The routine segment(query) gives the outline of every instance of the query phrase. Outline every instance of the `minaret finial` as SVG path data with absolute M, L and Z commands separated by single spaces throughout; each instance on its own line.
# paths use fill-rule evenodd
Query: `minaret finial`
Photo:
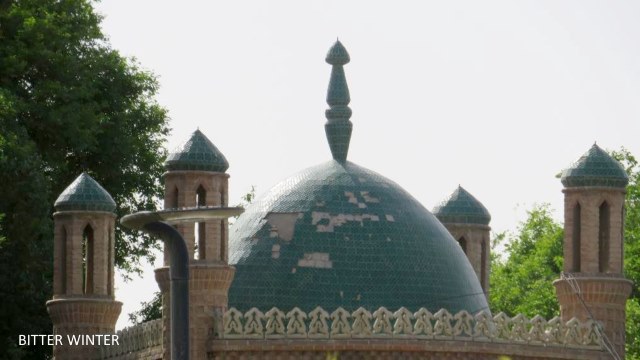
M 325 125 L 326 134 L 332 154 L 333 158 L 340 162 L 345 162 L 347 157 L 352 129 L 352 124 L 350 119 L 352 112 L 348 105 L 350 101 L 349 91 L 344 72 L 343 65 L 348 63 L 350 60 L 349 54 L 338 39 L 336 42 L 329 50 L 326 57 L 326 62 L 332 65 L 331 75 L 327 95 L 327 102 L 330 108 L 325 111 L 325 115 L 328 121 Z

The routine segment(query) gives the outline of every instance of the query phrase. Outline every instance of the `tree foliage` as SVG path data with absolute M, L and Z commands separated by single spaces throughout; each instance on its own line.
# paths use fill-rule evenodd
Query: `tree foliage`
M 507 235 L 508 241 L 505 247 L 508 257 L 504 260 L 494 256 L 491 266 L 490 298 L 491 308 L 495 311 L 502 311 L 512 316 L 519 312 L 531 317 L 539 314 L 547 318 L 559 315 L 559 307 L 555 298 L 555 291 L 552 283 L 562 270 L 563 262 L 563 251 L 562 247 L 563 231 L 562 226 L 554 221 L 551 212 L 549 205 L 538 205 L 528 212 L 528 218 L 521 223 L 516 233 Z M 494 248 L 500 241 L 494 241 Z
M 154 293 L 153 297 L 150 301 L 146 302 L 141 302 L 141 309 L 137 311 L 128 314 L 130 321 L 134 324 L 138 324 L 153 320 L 158 319 L 162 317 L 162 297 L 161 292 L 158 291 Z
M 168 131 L 166 111 L 152 100 L 158 85 L 153 75 L 140 69 L 134 61 L 124 58 L 108 44 L 99 27 L 100 19 L 89 0 L 7 0 L 0 2 L 0 142 L 0 212 L 6 214 L 1 221 L 0 237 L 6 238 L 0 244 L 0 297 L 3 301 L 0 311 L 0 349 L 7 349 L 5 358 L 43 358 L 50 348 L 17 347 L 17 334 L 44 334 L 52 331 L 44 303 L 51 298 L 52 258 L 52 206 L 58 194 L 83 171 L 87 172 L 107 189 L 118 205 L 118 216 L 144 209 L 153 209 L 162 189 L 159 181 L 164 157 L 163 142 Z M 117 227 L 116 261 L 121 270 L 137 271 L 140 258 L 150 256 L 153 240 Z
M 612 156 L 622 163 L 626 170 L 629 177 L 629 184 L 626 189 L 624 243 L 624 271 L 627 278 L 633 281 L 632 293 L 630 298 L 627 303 L 626 326 L 626 345 L 627 359 L 632 360 L 640 360 L 640 167 L 636 158 L 627 149 L 623 148 L 621 150 L 612 152 Z
M 626 341 L 625 345 L 626 349 L 626 358 L 629 360 L 640 360 L 640 299 L 637 297 L 632 297 L 627 301 L 626 312 Z

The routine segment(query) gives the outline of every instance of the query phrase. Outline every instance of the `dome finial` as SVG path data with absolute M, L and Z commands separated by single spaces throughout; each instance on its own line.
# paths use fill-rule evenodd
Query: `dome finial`
M 338 39 L 336 42 L 329 50 L 326 57 L 326 62 L 332 65 L 332 70 L 327 95 L 327 102 L 330 108 L 325 111 L 325 115 L 328 121 L 325 125 L 325 130 L 328 142 L 334 159 L 340 162 L 345 162 L 349 148 L 352 126 L 350 119 L 352 113 L 348 105 L 350 101 L 349 91 L 343 67 L 343 65 L 348 63 L 350 59 L 348 52 Z

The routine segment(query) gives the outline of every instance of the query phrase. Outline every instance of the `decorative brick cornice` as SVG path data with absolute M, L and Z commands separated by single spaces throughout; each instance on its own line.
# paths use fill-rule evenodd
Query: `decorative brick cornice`
M 119 345 L 103 346 L 100 350 L 100 359 L 124 358 L 125 355 L 130 355 L 132 359 L 139 359 L 146 358 L 146 355 L 155 354 L 159 359 L 162 355 L 162 341 L 163 331 L 161 318 L 137 325 L 118 331 L 119 341 Z
M 109 299 L 95 298 L 65 298 L 51 300 L 46 303 L 47 309 L 55 327 L 73 327 L 75 328 L 82 327 L 84 323 L 91 327 L 96 327 L 108 329 L 113 329 L 123 306 L 121 302 Z
M 330 313 L 319 307 L 308 313 L 296 308 L 286 313 L 275 307 L 265 313 L 255 308 L 243 313 L 234 308 L 229 309 L 223 316 L 224 330 L 218 337 L 226 339 L 411 339 L 462 340 L 477 342 L 493 342 L 550 346 L 569 346 L 588 349 L 601 349 L 601 338 L 593 321 L 584 322 L 574 319 L 564 322 L 557 316 L 548 321 L 538 315 L 530 319 L 521 314 L 511 317 L 501 312 L 492 317 L 489 312 L 480 312 L 474 316 L 464 310 L 453 315 L 443 308 L 434 314 L 423 308 L 413 313 L 403 307 L 394 312 L 382 307 L 372 313 L 362 307 L 351 313 L 341 308 Z

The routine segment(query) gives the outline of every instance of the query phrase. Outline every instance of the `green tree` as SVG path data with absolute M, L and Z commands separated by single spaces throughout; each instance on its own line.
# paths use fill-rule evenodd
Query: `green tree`
M 553 220 L 549 204 L 536 206 L 528 212 L 528 218 L 521 223 L 516 233 L 508 235 L 505 250 L 508 256 L 503 260 L 496 256 L 492 260 L 491 268 L 490 297 L 491 308 L 495 311 L 502 311 L 512 316 L 520 312 L 531 317 L 539 314 L 547 318 L 559 315 L 559 308 L 552 283 L 558 276 L 562 269 L 563 263 L 563 251 L 562 247 L 563 231 L 562 226 Z M 500 243 L 500 239 L 494 242 L 494 246 Z M 498 238 L 505 239 L 504 235 Z
M 632 297 L 627 301 L 626 312 L 626 344 L 625 342 L 626 358 L 629 360 L 640 360 L 640 300 L 636 297 Z
M 110 47 L 99 27 L 100 19 L 89 0 L 7 0 L 0 2 L 0 142 L 0 212 L 6 214 L 0 222 L 0 236 L 6 239 L 0 243 L 0 333 L 0 358 L 24 358 L 43 359 L 51 347 L 17 347 L 17 334 L 50 334 L 51 326 L 44 303 L 51 298 L 52 258 L 52 206 L 58 194 L 82 171 L 87 171 L 109 191 L 118 205 L 118 216 L 144 209 L 153 209 L 162 189 L 159 180 L 165 155 L 164 140 L 168 132 L 166 111 L 153 100 L 158 85 L 153 75 L 140 69 L 134 61 L 123 57 Z M 139 270 L 139 259 L 150 256 L 154 240 L 117 227 L 116 262 L 119 267 L 129 272 Z
M 627 359 L 632 360 L 640 360 L 640 167 L 636 158 L 626 149 L 622 148 L 621 150 L 612 152 L 612 156 L 622 163 L 626 170 L 629 177 L 629 184 L 626 189 L 625 216 L 624 243 L 624 271 L 627 278 L 633 281 L 632 293 L 630 298 L 627 303 L 626 330 L 626 345 Z
M 128 314 L 130 321 L 134 324 L 138 324 L 153 320 L 158 319 L 162 317 L 162 299 L 161 292 L 158 291 L 154 293 L 153 297 L 150 301 L 146 302 L 141 302 L 141 309 L 137 311 Z
M 241 199 L 240 203 L 236 206 L 245 208 L 251 204 L 255 198 L 256 196 L 256 186 L 252 185 L 250 190 L 245 194 L 241 197 Z

